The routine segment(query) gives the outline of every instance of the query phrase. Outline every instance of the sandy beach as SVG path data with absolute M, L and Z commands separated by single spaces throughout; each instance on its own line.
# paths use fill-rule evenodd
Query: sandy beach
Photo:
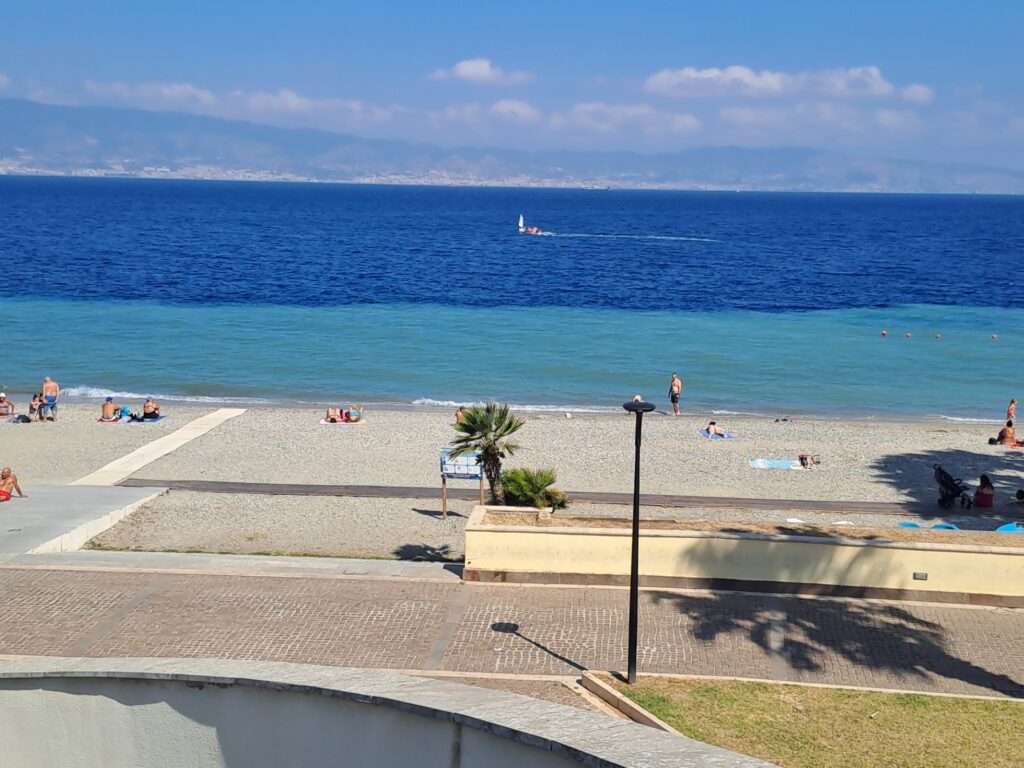
M 179 407 L 173 404 L 163 409 L 169 417 L 153 424 L 101 424 L 96 421 L 100 413 L 100 405 L 72 404 L 61 403 L 57 422 L 14 424 L 0 420 L 0 466 L 11 466 L 28 494 L 32 485 L 69 483 L 88 474 L 154 440 L 176 430 L 213 409 L 206 407 Z M 23 396 L 12 396 L 19 413 L 27 413 L 27 405 L 30 399 Z M 141 403 L 128 404 L 141 411 Z
M 871 421 L 805 420 L 778 422 L 768 419 L 717 417 L 719 424 L 737 436 L 732 440 L 709 440 L 698 435 L 707 418 L 653 415 L 644 419 L 643 490 L 650 493 L 790 499 L 874 501 L 933 501 L 937 496 L 932 467 L 936 462 L 974 486 L 983 471 L 992 478 L 1002 501 L 1024 485 L 1024 452 L 986 444 L 999 426 L 948 421 Z M 438 453 L 455 436 L 449 412 L 372 411 L 363 425 L 320 426 L 320 412 L 307 409 L 254 408 L 137 472 L 137 478 L 438 487 Z M 521 448 L 507 466 L 550 467 L 556 469 L 559 486 L 567 490 L 627 492 L 632 490 L 633 419 L 625 414 L 589 415 L 536 414 L 520 413 L 527 423 L 515 437 Z M 749 458 L 795 459 L 802 453 L 818 455 L 822 464 L 811 470 L 752 470 Z
M 942 519 L 984 532 L 1024 511 L 1009 500 L 1024 483 L 1024 452 L 986 444 L 996 425 L 933 420 L 899 422 L 819 420 L 717 419 L 736 439 L 711 441 L 697 434 L 707 419 L 654 414 L 644 419 L 643 490 L 648 493 L 777 499 L 935 503 L 937 495 L 932 466 L 939 462 L 973 486 L 984 471 L 997 487 L 996 519 L 965 519 L 959 507 L 921 519 L 925 526 Z M 422 559 L 460 559 L 464 551 L 464 523 L 472 503 L 453 500 L 449 520 L 441 521 L 439 498 L 355 498 L 171 492 L 154 500 L 93 542 L 103 548 Z M 449 412 L 374 410 L 361 425 L 321 425 L 319 409 L 254 407 L 137 471 L 134 477 L 155 480 L 204 480 L 281 483 L 416 486 L 439 490 L 438 453 L 455 436 Z M 172 417 L 156 425 L 97 425 L 96 405 L 65 405 L 59 424 L 0 425 L 0 463 L 14 467 L 27 493 L 37 484 L 70 482 L 213 409 L 167 406 Z M 625 415 L 576 415 L 526 413 L 517 440 L 522 447 L 506 466 L 553 467 L 564 490 L 626 492 L 632 489 L 633 419 Z M 644 519 L 737 522 L 784 526 L 798 520 L 817 526 L 851 525 L 892 529 L 900 518 L 877 514 L 793 512 L 780 503 L 780 509 L 644 507 Z M 822 465 L 810 470 L 767 470 L 750 468 L 749 458 L 795 459 L 802 452 L 819 456 Z M 579 517 L 621 517 L 629 514 L 628 506 L 577 503 L 563 514 Z

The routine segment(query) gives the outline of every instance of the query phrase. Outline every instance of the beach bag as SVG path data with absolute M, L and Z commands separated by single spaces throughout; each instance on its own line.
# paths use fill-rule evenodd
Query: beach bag
M 26 415 L 22 414 L 15 417 L 12 421 L 14 423 L 31 423 L 31 419 Z
M 131 412 L 129 407 L 125 406 L 120 409 L 120 418 L 131 418 Z

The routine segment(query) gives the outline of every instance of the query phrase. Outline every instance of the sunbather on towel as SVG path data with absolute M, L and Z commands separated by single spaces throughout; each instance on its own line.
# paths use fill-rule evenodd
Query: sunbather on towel
M 724 439 L 727 435 L 726 431 L 717 426 L 716 421 L 710 421 L 705 428 L 708 438 L 712 438 L 716 435 L 721 435 Z
M 349 423 L 355 423 L 361 421 L 363 417 L 363 406 L 359 405 L 352 405 L 345 413 L 345 421 Z
M 113 398 L 108 396 L 105 400 L 101 407 L 101 421 L 108 422 L 118 421 L 120 418 L 120 406 L 113 402 Z
M 344 421 L 344 412 L 342 409 L 335 407 L 329 407 L 324 418 L 325 421 L 333 424 L 336 423 L 340 423 Z
M 1017 439 L 1015 431 L 1014 422 L 1008 419 L 1004 426 L 1000 431 L 996 439 L 997 444 L 1005 445 L 1011 447 L 1022 447 L 1023 444 Z
M 151 398 L 147 398 L 143 407 L 142 420 L 147 420 L 158 419 L 160 416 L 160 406 Z

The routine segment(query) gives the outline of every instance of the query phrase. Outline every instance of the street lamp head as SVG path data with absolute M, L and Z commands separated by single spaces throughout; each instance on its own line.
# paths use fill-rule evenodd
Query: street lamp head
M 648 413 L 654 411 L 656 407 L 653 403 L 642 401 L 632 401 L 623 404 L 623 408 L 628 412 L 633 413 Z

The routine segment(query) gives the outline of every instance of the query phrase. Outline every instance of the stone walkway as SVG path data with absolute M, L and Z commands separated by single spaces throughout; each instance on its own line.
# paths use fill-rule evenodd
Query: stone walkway
M 385 577 L 378 569 L 359 576 L 319 564 L 318 570 L 238 574 L 133 568 L 87 567 L 79 554 L 67 560 L 23 558 L 0 569 L 0 655 L 217 657 L 415 670 L 557 675 L 573 674 L 582 668 L 622 670 L 626 651 L 627 592 L 622 589 L 463 584 L 438 567 L 437 578 Z M 653 590 L 641 593 L 640 670 L 967 694 L 1024 696 L 1024 646 L 1019 638 L 1024 611 L 736 594 L 685 593 Z

